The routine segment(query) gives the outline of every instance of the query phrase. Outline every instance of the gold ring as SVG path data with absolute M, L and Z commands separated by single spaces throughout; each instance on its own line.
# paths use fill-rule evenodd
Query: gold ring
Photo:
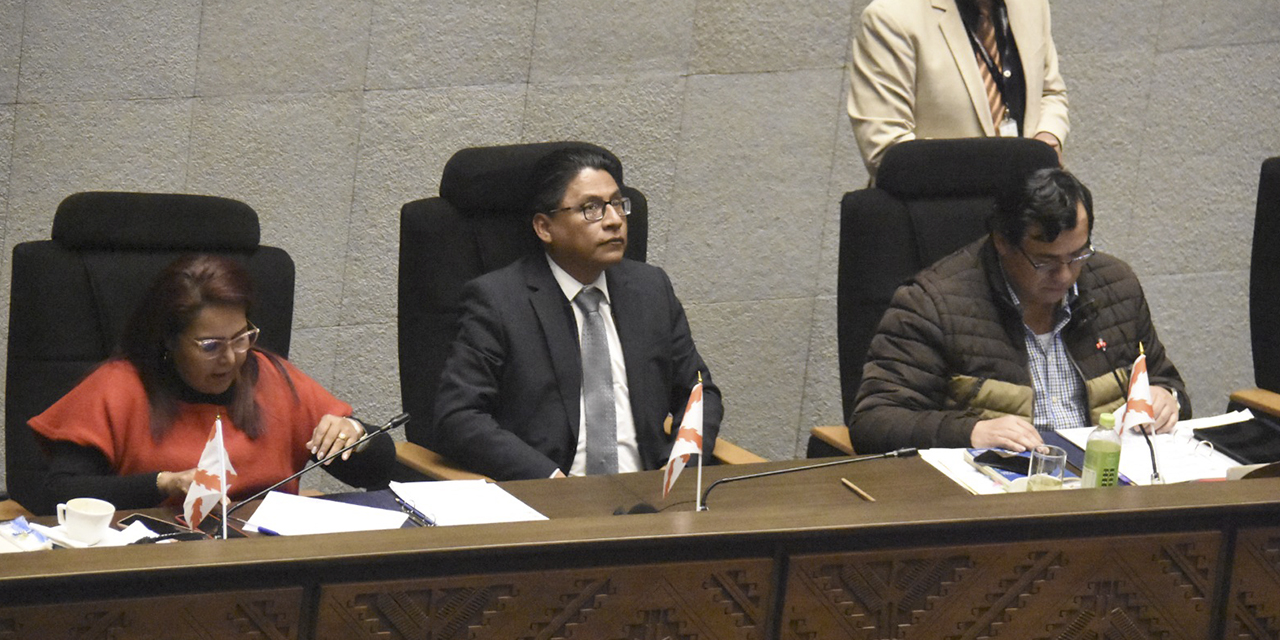
M 340 433 L 337 437 L 340 439 L 348 439 L 348 435 L 344 433 Z

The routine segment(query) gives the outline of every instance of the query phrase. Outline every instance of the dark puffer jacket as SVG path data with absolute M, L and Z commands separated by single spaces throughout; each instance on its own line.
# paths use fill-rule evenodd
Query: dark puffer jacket
M 898 289 L 871 343 L 856 406 L 849 428 L 852 442 L 857 453 L 877 453 L 903 447 L 968 447 L 972 430 L 978 421 L 1013 414 L 1032 420 L 1034 398 L 1021 316 L 1007 290 L 994 246 L 988 236 L 939 261 Z M 1184 384 L 1156 334 L 1142 288 L 1128 264 L 1112 256 L 1099 252 L 1083 266 L 1069 324 L 1062 331 L 1067 350 L 1084 378 L 1091 422 L 1096 424 L 1100 413 L 1114 410 L 1122 402 L 1130 368 L 1143 344 L 1151 384 L 1177 391 L 1183 419 L 1191 416 L 1191 406 Z

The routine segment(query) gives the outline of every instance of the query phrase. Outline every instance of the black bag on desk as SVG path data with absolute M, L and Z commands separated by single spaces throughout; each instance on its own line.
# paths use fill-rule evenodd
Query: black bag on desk
M 1198 439 L 1212 443 L 1215 449 L 1243 464 L 1262 464 L 1280 461 L 1280 424 L 1270 417 L 1256 415 L 1253 419 L 1217 427 L 1196 429 L 1195 434 Z

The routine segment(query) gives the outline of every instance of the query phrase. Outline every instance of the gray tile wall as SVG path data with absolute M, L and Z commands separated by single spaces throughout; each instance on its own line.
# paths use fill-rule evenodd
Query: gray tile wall
M 399 409 L 394 320 L 398 206 L 434 194 L 445 159 L 460 147 L 552 139 L 589 139 L 614 149 L 626 163 L 629 182 L 645 190 L 653 207 L 650 259 L 668 269 L 687 307 L 697 341 L 726 393 L 725 435 L 773 459 L 802 455 L 809 427 L 841 421 L 835 338 L 835 273 L 839 196 L 866 183 L 842 105 L 851 24 L 867 0 L 624 0 L 482 0 L 465 4 L 435 0 L 157 1 L 0 0 L 0 272 L 0 330 L 8 321 L 8 259 L 14 243 L 48 237 L 53 210 L 66 194 L 91 189 L 197 192 L 240 198 L 260 212 L 265 242 L 286 248 L 299 264 L 294 360 L 371 418 L 386 417 Z M 1247 320 L 1247 268 L 1259 163 L 1280 153 L 1280 3 L 1275 0 L 1075 0 L 1054 2 L 1054 30 L 1070 92 L 1074 130 L 1067 144 L 1067 164 L 1095 189 L 1099 245 L 1129 260 L 1144 278 L 1156 320 L 1203 413 L 1221 410 L 1229 390 L 1251 383 Z

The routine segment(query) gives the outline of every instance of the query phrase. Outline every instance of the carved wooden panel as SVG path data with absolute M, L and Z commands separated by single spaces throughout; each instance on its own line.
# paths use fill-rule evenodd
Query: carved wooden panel
M 1280 528 L 1240 530 L 1237 539 L 1225 637 L 1232 639 L 1273 640 L 1280 637 Z
M 772 597 L 770 586 L 771 559 L 665 564 L 440 578 L 393 582 L 323 586 L 316 635 L 320 640 L 352 640 L 363 638 L 431 640 L 469 639 L 532 640 L 573 639 L 596 640 L 762 640 Z
M 0 640 L 44 640 L 58 638 L 72 640 L 215 640 L 219 639 L 290 640 L 297 638 L 303 590 L 298 588 L 265 591 L 217 593 L 98 601 L 24 607 L 0 607 Z
M 951 640 L 985 638 L 1088 640 L 1093 638 L 1191 640 L 1207 639 L 1220 539 L 1216 532 L 933 548 L 793 557 L 788 572 L 781 638 L 807 640 L 834 638 Z

